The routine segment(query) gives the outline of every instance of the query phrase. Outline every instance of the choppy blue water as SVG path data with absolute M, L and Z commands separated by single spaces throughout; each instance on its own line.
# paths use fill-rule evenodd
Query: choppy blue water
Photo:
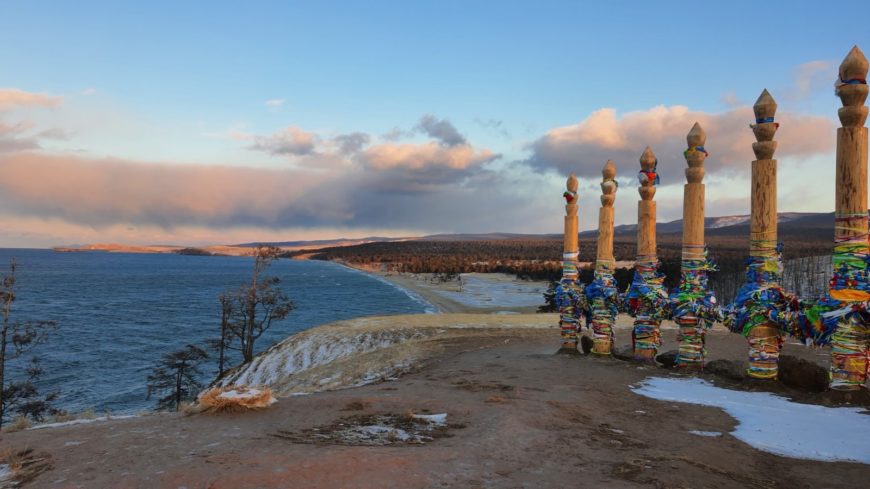
M 250 279 L 252 258 L 138 254 L 82 253 L 58 253 L 46 250 L 0 249 L 0 272 L 7 273 L 9 260 L 14 257 L 18 263 L 16 300 L 13 306 L 13 320 L 41 319 L 57 321 L 59 327 L 46 344 L 40 345 L 32 352 L 41 357 L 45 373 L 39 386 L 42 391 L 61 390 L 58 406 L 73 413 L 93 408 L 96 412 L 132 413 L 153 407 L 154 401 L 146 400 L 146 377 L 163 354 L 194 343 L 205 348 L 206 339 L 219 337 L 220 310 L 217 295 L 223 291 L 236 288 Z M 323 323 L 364 316 L 425 312 L 430 306 L 391 285 L 363 273 L 329 262 L 280 260 L 271 265 L 269 274 L 281 278 L 281 285 L 297 306 L 288 318 L 275 324 L 257 341 L 257 351 L 261 351 L 291 334 Z M 25 356 L 7 365 L 7 377 L 21 378 Z M 210 363 L 204 369 L 212 379 L 216 366 Z

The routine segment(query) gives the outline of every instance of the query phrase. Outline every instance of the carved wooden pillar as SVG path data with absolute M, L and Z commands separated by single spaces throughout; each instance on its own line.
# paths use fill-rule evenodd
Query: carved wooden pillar
M 703 369 L 705 355 L 704 344 L 705 329 L 710 327 L 718 315 L 718 308 L 715 299 L 709 291 L 707 285 L 707 272 L 713 268 L 707 257 L 704 234 L 704 219 L 705 187 L 702 181 L 705 173 L 704 162 L 708 154 L 704 147 L 706 136 L 700 125 L 696 122 L 687 136 L 688 149 L 684 153 L 688 166 L 685 172 L 688 183 L 684 186 L 681 279 L 678 288 L 671 297 L 674 319 L 679 328 L 679 351 L 677 359 L 677 367 L 687 369 Z
M 577 263 L 579 250 L 578 237 L 578 181 L 575 175 L 571 174 L 566 182 L 567 190 L 562 194 L 566 201 L 564 223 L 564 242 L 562 262 L 562 278 L 556 289 L 556 302 L 559 308 L 562 343 L 562 348 L 569 351 L 576 352 L 579 326 L 579 311 L 577 311 L 578 277 Z
M 737 297 L 742 303 L 737 304 L 742 311 L 740 324 L 735 325 L 749 340 L 749 367 L 747 372 L 750 377 L 762 379 L 775 379 L 778 373 L 778 359 L 782 343 L 781 332 L 777 324 L 769 320 L 771 310 L 782 310 L 784 305 L 781 287 L 782 262 L 779 251 L 777 235 L 777 162 L 773 157 L 778 144 L 773 139 L 779 125 L 774 121 L 777 105 L 770 93 L 765 89 L 754 104 L 755 124 L 751 126 L 756 139 L 752 146 L 756 159 L 751 163 L 752 177 L 750 240 L 750 256 L 747 268 L 747 281 Z
M 626 296 L 629 312 L 634 318 L 633 335 L 633 351 L 636 359 L 653 363 L 661 342 L 659 327 L 662 319 L 668 316 L 668 297 L 663 285 L 663 277 L 658 271 L 658 263 L 656 245 L 656 203 L 653 199 L 659 179 L 657 171 L 657 159 L 651 148 L 647 147 L 640 158 L 641 170 L 638 175 L 640 185 L 638 189 L 641 199 L 638 203 L 637 252 L 634 278 Z
M 831 341 L 832 350 L 831 387 L 835 389 L 852 390 L 861 388 L 867 380 L 868 357 L 867 352 L 870 335 L 867 306 L 870 299 L 870 285 L 868 281 L 868 198 L 867 194 L 868 130 L 864 125 L 869 113 L 865 104 L 868 94 L 866 79 L 868 71 L 868 60 L 856 45 L 840 65 L 836 92 L 844 106 L 837 111 L 842 125 L 837 132 L 836 171 L 836 218 L 833 263 L 834 272 L 829 293 L 830 298 L 839 302 L 838 309 L 849 308 L 849 313 L 839 316 Z
M 613 252 L 613 243 L 614 211 L 613 206 L 618 185 L 615 179 L 616 173 L 616 168 L 612 161 L 608 160 L 602 171 L 603 178 L 601 185 L 602 191 L 601 200 L 602 206 L 599 212 L 597 256 L 593 282 L 586 289 L 586 298 L 591 308 L 593 336 L 593 353 L 603 355 L 610 355 L 613 341 L 613 325 L 616 319 L 618 299 L 616 284 L 613 274 L 615 263 Z

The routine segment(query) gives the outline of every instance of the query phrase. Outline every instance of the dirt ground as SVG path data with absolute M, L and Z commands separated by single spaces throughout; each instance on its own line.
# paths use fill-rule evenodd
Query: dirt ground
M 3 434 L 0 451 L 30 449 L 44 459 L 48 468 L 25 487 L 78 488 L 419 488 L 459 487 L 528 488 L 604 487 L 707 488 L 781 488 L 860 487 L 867 484 L 870 466 L 850 463 L 828 463 L 791 459 L 758 451 L 728 435 L 736 421 L 718 408 L 652 400 L 632 393 L 628 386 L 652 375 L 670 375 L 665 370 L 617 360 L 581 356 L 553 355 L 559 342 L 553 330 L 520 330 L 437 340 L 439 353 L 417 370 L 393 381 L 305 396 L 283 398 L 267 411 L 230 415 L 163 415 Z M 352 431 L 363 422 L 394 422 L 413 429 L 412 414 L 447 413 L 447 425 L 412 443 L 394 437 L 380 446 L 343 438 L 335 433 Z M 710 358 L 737 358 L 745 354 L 745 339 L 718 331 L 710 336 Z M 785 351 L 810 358 L 821 353 L 787 344 Z M 723 432 L 724 437 L 705 437 L 689 434 L 690 430 Z

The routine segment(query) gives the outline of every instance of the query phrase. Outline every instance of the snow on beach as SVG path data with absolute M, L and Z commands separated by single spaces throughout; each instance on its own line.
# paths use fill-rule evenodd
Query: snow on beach
M 547 287 L 544 282 L 524 281 L 517 280 L 512 277 L 508 280 L 500 279 L 500 274 L 462 274 L 462 292 L 447 290 L 434 290 L 438 294 L 465 305 L 478 308 L 507 307 L 534 307 L 543 304 L 543 294 Z
M 631 389 L 636 393 L 654 399 L 720 407 L 740 422 L 732 436 L 760 450 L 783 456 L 824 461 L 849 461 L 870 464 L 870 416 L 860 408 L 835 408 L 797 403 L 771 393 L 735 391 L 717 387 L 704 380 L 693 378 L 669 378 L 651 377 Z M 697 436 L 707 432 L 693 431 Z
M 49 428 L 55 428 L 75 425 L 102 422 L 114 420 L 129 419 L 137 417 L 139 415 L 117 415 L 113 416 L 105 415 L 107 416 L 77 419 L 66 421 L 40 424 L 27 428 L 29 430 L 37 430 Z

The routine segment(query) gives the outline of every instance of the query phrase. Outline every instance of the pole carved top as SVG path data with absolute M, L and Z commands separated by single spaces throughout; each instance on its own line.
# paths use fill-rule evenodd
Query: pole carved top
M 654 153 L 648 145 L 639 159 L 641 169 L 638 175 L 639 185 L 638 192 L 643 200 L 652 200 L 656 191 L 655 185 L 659 183 L 659 177 L 657 171 L 657 159 Z
M 753 106 L 755 117 L 755 124 L 750 125 L 757 140 L 752 146 L 757 160 L 763 160 L 772 159 L 778 143 L 773 138 L 780 124 L 775 121 L 775 115 L 777 108 L 777 104 L 766 88 L 765 88 Z
M 701 183 L 705 174 L 704 166 L 704 162 L 708 154 L 704 147 L 706 140 L 706 134 L 697 121 L 687 135 L 687 141 L 688 149 L 683 153 L 689 167 L 685 170 L 686 178 L 688 183 Z
M 578 189 L 579 185 L 578 179 L 573 172 L 568 178 L 566 182 L 566 186 L 567 190 L 562 194 L 566 201 L 566 215 L 573 216 L 577 214 Z
M 839 67 L 839 78 L 835 84 L 835 94 L 840 97 L 843 107 L 838 110 L 838 115 L 844 128 L 853 127 L 861 127 L 865 124 L 868 114 L 868 108 L 864 105 L 868 95 L 868 86 L 866 81 L 869 65 L 867 59 L 858 46 L 854 46 L 850 51 Z
M 616 165 L 609 159 L 605 164 L 602 170 L 602 177 L 601 190 L 602 188 L 601 202 L 603 207 L 612 207 L 615 199 L 615 194 L 618 187 L 618 184 L 615 179 L 616 173 Z

